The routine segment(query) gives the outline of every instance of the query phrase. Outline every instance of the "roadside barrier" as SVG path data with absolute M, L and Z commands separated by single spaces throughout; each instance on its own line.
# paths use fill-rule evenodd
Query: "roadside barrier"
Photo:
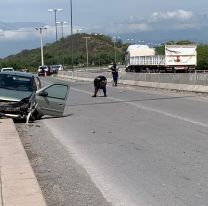
M 118 79 L 119 84 L 122 84 L 136 86 L 148 87 L 164 89 L 168 89 L 184 91 L 199 92 L 208 92 L 208 73 L 169 73 L 133 73 L 119 72 L 119 81 Z M 58 78 L 68 80 L 66 79 L 71 79 L 85 81 L 93 81 L 93 80 L 96 76 L 101 75 L 101 74 L 106 76 L 108 80 L 112 81 L 112 77 L 111 72 L 105 71 L 99 73 L 87 71 L 60 71 L 57 76 Z

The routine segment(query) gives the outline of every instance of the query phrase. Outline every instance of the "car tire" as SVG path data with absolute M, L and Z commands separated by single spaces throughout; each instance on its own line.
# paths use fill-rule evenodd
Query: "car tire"
M 33 120 L 31 121 L 40 120 L 42 116 L 36 109 L 31 116 L 31 118 L 29 119 Z

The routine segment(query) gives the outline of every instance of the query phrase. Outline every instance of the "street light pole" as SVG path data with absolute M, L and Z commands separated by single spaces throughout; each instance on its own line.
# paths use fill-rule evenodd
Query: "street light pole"
M 62 38 L 62 40 L 64 36 L 63 33 L 63 28 L 64 24 L 67 24 L 67 21 L 62 21 L 64 22 L 57 22 L 55 23 L 60 24 L 61 28 Z
M 99 48 L 98 52 L 99 56 L 99 63 L 98 61 L 99 64 L 99 68 L 100 66 L 100 53 L 101 43 L 99 38 L 98 40 Z M 96 36 L 102 36 L 102 34 L 96 34 L 98 33 L 94 34 Z
M 70 9 L 71 19 L 70 17 L 71 25 L 71 35 L 73 35 L 73 18 L 72 5 L 72 0 L 70 0 Z
M 62 22 L 56 22 L 56 23 L 61 25 L 61 30 L 62 36 L 61 40 L 62 46 L 62 64 L 64 67 L 64 55 L 63 57 L 64 44 L 63 37 L 64 39 L 63 26 L 63 25 L 67 23 L 68 22 L 64 21 Z
M 88 39 L 92 38 L 88 36 L 89 37 L 83 37 L 86 41 L 86 53 L 87 63 L 86 68 L 88 68 Z
M 121 37 L 117 36 L 119 37 L 116 36 L 112 38 L 116 40 L 112 42 L 114 42 L 114 61 L 116 64 L 117 60 L 116 47 L 117 39 Z
M 73 57 L 74 59 L 73 54 L 73 15 L 72 4 L 72 0 L 70 0 L 70 15 L 71 19 L 70 17 L 71 31 L 71 52 L 72 58 L 71 62 L 72 66 L 72 71 L 74 71 L 73 66 L 73 60 L 74 62 Z
M 76 33 L 78 34 L 84 29 L 79 28 L 81 29 L 76 29 Z
M 116 64 L 117 59 L 116 54 L 116 46 L 117 38 L 121 38 L 119 37 L 115 36 L 112 38 L 116 40 L 113 41 L 114 51 L 114 61 Z
M 57 17 L 57 12 L 59 11 L 63 11 L 63 9 L 48 9 L 48 12 L 54 12 L 55 14 L 55 23 L 56 37 L 56 42 L 57 40 L 57 22 L 56 24 L 57 20 L 56 21 Z
M 40 31 L 41 47 L 41 64 L 43 67 L 44 63 L 43 50 L 43 43 L 42 36 L 42 32 L 44 29 L 48 29 L 45 27 L 41 27 L 39 28 L 35 28 L 35 29 Z
M 117 58 L 115 45 L 115 41 L 114 44 L 114 61 L 116 64 Z
M 130 46 L 132 44 L 133 40 L 134 39 L 127 39 L 128 42 L 129 40 Z

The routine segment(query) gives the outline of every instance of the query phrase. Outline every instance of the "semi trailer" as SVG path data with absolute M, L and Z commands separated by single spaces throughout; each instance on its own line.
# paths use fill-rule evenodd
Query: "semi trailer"
M 125 62 L 126 72 L 180 72 L 187 72 L 194 71 L 196 67 L 197 63 L 197 46 L 195 45 L 165 45 L 165 54 L 163 55 L 156 55 L 155 49 L 151 48 L 147 45 L 130 45 L 127 49 L 125 56 Z

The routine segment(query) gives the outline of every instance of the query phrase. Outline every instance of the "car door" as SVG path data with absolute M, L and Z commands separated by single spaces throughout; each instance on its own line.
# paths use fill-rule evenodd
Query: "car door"
M 38 110 L 40 110 L 44 115 L 57 116 L 62 116 L 63 114 L 70 87 L 69 85 L 60 83 L 56 83 L 45 87 L 41 89 L 36 92 L 36 101 L 38 104 Z

